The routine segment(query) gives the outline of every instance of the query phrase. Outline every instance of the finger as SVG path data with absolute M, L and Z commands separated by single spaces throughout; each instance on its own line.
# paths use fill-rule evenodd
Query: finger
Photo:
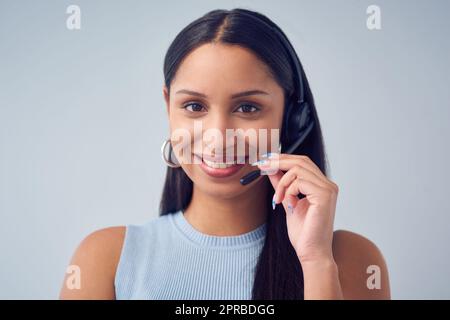
M 285 209 L 285 212 L 290 214 L 291 212 L 292 214 L 297 205 L 300 200 L 297 196 L 297 195 L 286 194 L 283 199 L 282 202 Z
M 268 176 L 271 183 L 274 189 L 275 190 L 276 190 L 280 180 L 281 180 L 284 175 L 285 174 L 281 171 L 279 169 L 276 173 L 269 175 Z M 275 202 L 272 198 L 272 205 L 274 209 L 276 204 Z
M 314 163 L 310 160 L 306 160 L 306 158 L 301 156 L 295 155 L 280 154 L 278 157 L 276 153 L 269 158 L 267 158 L 262 160 L 262 161 L 255 163 L 261 170 L 268 172 L 279 169 L 280 170 L 287 171 L 294 166 L 299 165 L 303 166 L 312 172 L 321 180 L 325 183 L 329 183 L 330 181 Z
M 274 199 L 276 203 L 281 202 L 285 195 L 286 190 L 295 180 L 299 178 L 311 181 L 322 187 L 326 187 L 323 181 L 317 177 L 314 173 L 307 169 L 303 167 L 296 165 L 287 171 L 278 182 L 276 190 Z
M 271 183 L 275 191 L 277 188 L 281 179 L 282 179 L 285 174 L 281 171 L 279 169 L 279 171 L 273 174 L 269 175 L 268 176 Z M 284 202 L 285 208 L 285 210 L 293 210 L 293 207 L 295 207 L 296 201 L 294 200 L 298 200 L 298 198 L 293 196 L 291 196 L 291 200 L 285 203 Z M 273 204 L 277 204 L 274 201 L 273 199 Z
M 322 174 L 323 174 L 322 170 L 320 169 L 312 159 L 305 155 L 287 154 L 280 154 L 279 158 L 282 159 L 288 159 L 290 158 L 297 159 L 304 164 L 304 166 L 308 168 L 312 171 L 314 172 L 317 171 Z
M 305 164 L 305 166 L 309 168 L 312 172 L 313 171 L 317 170 L 322 173 L 322 171 L 308 156 L 304 155 L 291 154 L 281 153 L 270 153 L 267 155 L 263 155 L 262 157 L 263 161 L 265 159 L 283 159 L 281 160 L 288 159 L 297 159 Z
M 321 200 L 322 196 L 326 194 L 328 189 L 322 187 L 311 181 L 301 179 L 297 179 L 287 188 L 285 196 L 297 195 L 301 193 L 305 195 L 311 205 L 319 205 Z
M 279 170 L 273 174 L 269 175 L 268 176 L 269 179 L 274 189 L 275 191 L 277 187 L 279 182 L 283 176 L 285 174 L 281 171 Z
M 311 159 L 311 158 L 305 155 L 296 154 L 280 153 L 269 153 L 268 156 L 262 158 L 265 159 L 274 159 L 279 160 L 292 159 L 296 159 L 301 162 L 304 166 L 317 174 L 325 176 L 322 171 Z

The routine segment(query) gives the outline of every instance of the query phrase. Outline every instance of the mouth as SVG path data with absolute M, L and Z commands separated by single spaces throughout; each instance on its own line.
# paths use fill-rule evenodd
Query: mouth
M 232 166 L 237 164 L 237 161 L 225 162 L 227 163 L 220 162 L 216 162 L 207 160 L 204 158 L 203 157 L 203 162 L 208 166 L 212 168 L 221 169 L 232 167 Z
M 243 157 L 237 158 L 236 156 L 234 160 L 225 162 L 214 160 L 212 161 L 213 157 L 204 156 L 202 157 L 196 154 L 193 155 L 198 158 L 197 159 L 201 160 L 200 166 L 205 173 L 212 177 L 218 178 L 222 178 L 231 176 L 237 173 L 241 168 L 245 166 L 246 161 L 249 157 Z

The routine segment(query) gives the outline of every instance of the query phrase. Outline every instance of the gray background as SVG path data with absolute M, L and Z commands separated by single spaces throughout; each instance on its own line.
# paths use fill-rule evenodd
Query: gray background
M 450 28 L 450 1 L 214 1 L 36 1 L 1 1 L 0 8 L 0 298 L 57 298 L 67 264 L 78 243 L 90 232 L 107 226 L 141 223 L 156 217 L 165 170 L 158 151 L 168 132 L 162 89 L 163 80 L 162 65 L 164 55 L 171 41 L 185 25 L 212 9 L 242 7 L 259 11 L 278 23 L 294 44 L 305 67 L 316 101 L 331 169 L 331 177 L 340 187 L 335 226 L 361 233 L 376 243 L 383 252 L 388 264 L 393 298 L 450 298 L 450 261 L 447 246 L 450 242 L 448 189 L 450 154 L 448 150 L 449 125 L 450 42 L 447 32 Z M 366 27 L 366 7 L 374 3 L 381 7 L 382 30 L 370 32 Z M 74 3 L 81 7 L 81 30 L 71 31 L 66 28 L 66 7 Z

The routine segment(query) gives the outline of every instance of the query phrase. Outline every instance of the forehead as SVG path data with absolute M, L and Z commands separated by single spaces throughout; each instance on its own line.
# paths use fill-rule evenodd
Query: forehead
M 195 86 L 196 89 L 208 91 L 213 87 L 225 90 L 237 90 L 248 87 L 256 87 L 269 90 L 278 86 L 270 73 L 268 66 L 257 57 L 253 52 L 241 46 L 216 43 L 208 43 L 197 48 L 188 54 L 181 63 L 172 84 L 172 87 L 189 86 Z

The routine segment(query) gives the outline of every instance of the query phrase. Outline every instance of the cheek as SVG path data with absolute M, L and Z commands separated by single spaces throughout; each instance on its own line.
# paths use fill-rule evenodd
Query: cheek
M 264 153 L 271 152 L 278 152 L 278 146 L 281 136 L 281 120 L 279 115 L 276 114 L 269 117 L 265 117 L 262 119 L 245 124 L 246 128 L 243 128 L 247 133 L 252 132 L 252 134 L 246 134 L 245 138 L 245 142 L 249 147 L 250 152 L 249 153 L 249 157 L 260 155 Z M 259 159 L 248 159 L 252 162 Z
M 175 111 L 170 113 L 169 119 L 170 135 L 173 145 L 177 151 L 177 156 L 180 154 L 181 150 L 190 149 L 186 147 L 193 144 L 194 138 L 195 128 L 193 120 L 179 114 L 179 110 L 173 110 Z
M 192 121 L 181 114 L 180 110 L 176 108 L 172 107 L 170 107 L 169 122 L 170 130 L 172 131 L 178 128 L 185 128 L 188 130 L 192 125 Z

